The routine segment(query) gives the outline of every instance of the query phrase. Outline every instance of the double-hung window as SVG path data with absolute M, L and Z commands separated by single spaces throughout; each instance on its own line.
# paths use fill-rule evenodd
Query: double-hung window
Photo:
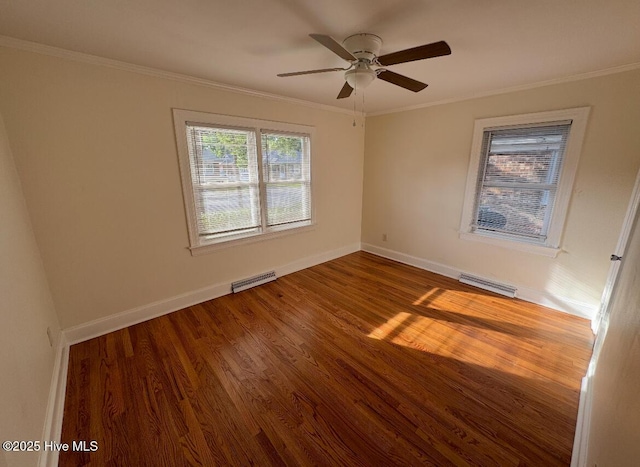
M 311 168 L 311 144 L 313 127 L 179 110 L 173 110 L 191 249 L 194 254 L 218 247 L 223 243 L 243 241 L 266 235 L 276 235 L 288 230 L 306 227 L 312 225 Z
M 573 183 L 589 108 L 580 108 L 561 111 L 477 120 L 476 125 L 461 228 L 462 237 L 552 256 L 557 254 Z

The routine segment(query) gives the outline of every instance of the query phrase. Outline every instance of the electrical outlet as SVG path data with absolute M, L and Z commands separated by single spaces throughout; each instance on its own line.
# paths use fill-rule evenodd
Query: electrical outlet
M 51 332 L 50 327 L 47 327 L 47 330 L 46 330 L 49 341 L 51 347 L 53 347 L 53 338 Z
M 382 235 L 382 241 L 385 242 L 387 241 L 387 235 L 388 234 L 384 233 Z

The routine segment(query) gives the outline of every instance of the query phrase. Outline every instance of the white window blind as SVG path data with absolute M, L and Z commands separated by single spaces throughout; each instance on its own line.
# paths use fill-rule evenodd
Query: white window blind
M 494 232 L 542 243 L 546 240 L 553 211 L 571 121 L 523 128 L 501 129 L 490 129 L 484 131 L 474 210 L 472 220 L 472 231 Z
M 216 128 L 187 122 L 187 135 L 198 235 L 202 237 L 218 237 L 226 235 L 257 231 L 261 227 L 258 175 L 255 132 L 250 129 Z
M 268 226 L 280 225 L 311 220 L 310 149 L 310 141 L 308 135 L 300 135 L 269 132 L 265 131 L 261 134 L 262 144 L 262 167 L 266 196 L 266 222 Z
M 174 109 L 174 120 L 191 254 L 201 254 L 223 247 L 223 243 L 246 243 L 262 237 L 277 236 L 313 225 L 311 155 L 313 127 L 301 125 Z

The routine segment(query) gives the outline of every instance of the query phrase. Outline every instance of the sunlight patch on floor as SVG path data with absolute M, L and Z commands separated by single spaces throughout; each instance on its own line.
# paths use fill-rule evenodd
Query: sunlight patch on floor
M 544 381 L 553 381 L 567 386 L 566 375 L 555 369 L 568 363 L 563 355 L 558 355 L 554 358 L 549 358 L 550 351 L 544 356 L 539 355 L 541 346 L 550 347 L 549 342 L 534 342 L 530 338 L 525 340 L 520 336 L 506 334 L 500 331 L 445 321 L 406 312 L 400 312 L 367 334 L 369 338 L 385 341 L 397 345 L 478 366 L 518 376 Z
M 465 316 L 483 319 L 484 320 L 493 320 L 507 324 L 517 324 L 519 328 L 538 329 L 539 327 L 528 327 L 523 324 L 522 320 L 522 316 L 512 316 L 503 312 L 499 305 L 511 306 L 513 299 L 493 296 L 482 293 L 475 293 L 439 288 L 432 288 L 420 297 L 413 301 L 412 305 L 422 308 L 426 307 Z M 496 309 L 492 310 L 488 309 L 487 304 Z M 542 320 L 537 323 L 543 325 Z
M 368 336 L 368 337 L 380 340 L 383 340 L 389 336 L 389 334 L 399 327 L 406 320 L 413 315 L 409 313 L 405 312 L 401 312 L 396 315 L 385 323 L 372 331 Z
M 419 298 L 413 302 L 413 305 L 417 306 L 422 304 L 426 302 L 427 304 L 432 302 L 433 301 L 429 298 L 435 298 L 435 295 L 445 292 L 445 290 L 440 288 L 432 288 Z

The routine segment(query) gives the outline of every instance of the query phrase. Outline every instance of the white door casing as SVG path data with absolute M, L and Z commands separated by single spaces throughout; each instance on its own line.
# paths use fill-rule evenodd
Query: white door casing
M 614 287 L 621 263 L 624 259 L 624 255 L 629 239 L 630 234 L 640 205 L 640 170 L 637 175 L 635 184 L 622 227 L 616 248 L 611 257 L 611 263 L 603 292 L 599 311 L 592 321 L 592 331 L 597 334 L 603 321 L 607 318 L 608 310 L 612 292 Z

